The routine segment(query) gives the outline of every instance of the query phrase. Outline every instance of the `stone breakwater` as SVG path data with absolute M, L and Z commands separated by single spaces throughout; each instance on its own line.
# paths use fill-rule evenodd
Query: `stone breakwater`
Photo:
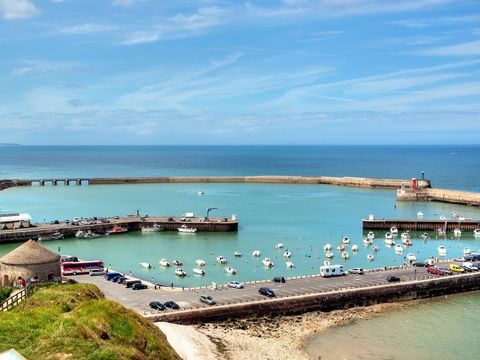
M 404 201 L 434 201 L 475 206 L 480 206 L 480 193 L 445 189 L 438 189 L 427 188 L 414 191 L 411 189 L 401 189 L 397 190 L 397 200 Z

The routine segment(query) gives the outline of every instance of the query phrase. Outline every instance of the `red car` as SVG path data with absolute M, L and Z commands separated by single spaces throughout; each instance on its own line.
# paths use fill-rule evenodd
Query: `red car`
M 445 272 L 442 270 L 436 267 L 431 266 L 427 268 L 427 273 L 433 274 L 436 275 L 445 275 Z

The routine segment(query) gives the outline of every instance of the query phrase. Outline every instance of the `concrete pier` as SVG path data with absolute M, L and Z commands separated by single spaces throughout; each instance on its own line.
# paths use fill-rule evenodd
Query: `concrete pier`
M 438 229 L 444 229 L 447 231 L 452 231 L 457 228 L 463 231 L 472 231 L 480 227 L 480 220 L 420 220 L 384 219 L 363 219 L 363 228 L 369 230 L 389 230 L 392 226 L 396 226 L 400 230 L 411 230 L 434 231 Z
M 397 190 L 397 200 L 402 201 L 434 201 L 466 205 L 475 206 L 480 206 L 480 193 L 454 190 L 425 188 L 423 189 L 414 190 L 410 188 L 405 188 Z

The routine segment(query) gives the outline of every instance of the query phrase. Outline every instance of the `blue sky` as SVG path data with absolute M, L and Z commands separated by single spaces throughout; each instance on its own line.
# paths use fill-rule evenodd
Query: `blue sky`
M 480 2 L 476 0 L 265 0 L 258 1 L 186 0 L 0 0 L 0 142 L 16 142 L 24 144 L 443 144 L 480 143 Z

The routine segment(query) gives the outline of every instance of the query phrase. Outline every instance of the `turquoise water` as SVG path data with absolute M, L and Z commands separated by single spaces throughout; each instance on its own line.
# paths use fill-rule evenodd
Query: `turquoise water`
M 480 324 L 477 320 L 480 316 L 480 292 L 454 295 L 412 303 L 412 307 L 371 319 L 358 321 L 322 332 L 307 341 L 306 350 L 312 359 L 328 360 L 333 359 L 355 360 L 370 359 L 421 359 L 425 360 L 448 359 L 478 359 L 480 347 Z
M 139 208 L 142 214 L 175 215 L 191 212 L 203 216 L 209 207 L 216 207 L 211 216 L 229 216 L 236 214 L 240 222 L 239 233 L 212 233 L 180 234 L 173 232 L 151 233 L 132 232 L 124 235 L 87 240 L 69 239 L 42 243 L 53 251 L 89 259 L 101 259 L 108 265 L 120 271 L 132 273 L 142 278 L 180 286 L 201 286 L 213 282 L 224 283 L 232 279 L 214 259 L 222 254 L 238 272 L 234 279 L 245 281 L 271 278 L 278 275 L 287 276 L 313 274 L 318 272 L 325 259 L 322 247 L 327 243 L 337 246 L 344 235 L 349 235 L 352 245 L 357 244 L 361 250 L 356 254 L 349 251 L 351 257 L 346 263 L 347 267 L 380 267 L 402 264 L 407 253 L 412 252 L 420 259 L 438 255 L 437 248 L 440 244 L 446 245 L 448 257 L 461 256 L 464 247 L 480 250 L 480 240 L 475 240 L 472 233 L 465 233 L 462 239 L 438 238 L 432 233 L 432 239 L 426 242 L 415 240 L 413 247 L 404 250 L 404 255 L 397 255 L 393 249 L 384 245 L 384 232 L 377 232 L 376 244 L 381 248 L 373 262 L 367 261 L 367 254 L 373 252 L 362 245 L 362 219 L 372 213 L 380 217 L 414 218 L 420 209 L 426 218 L 438 218 L 439 214 L 449 215 L 453 209 L 465 217 L 480 218 L 480 209 L 437 203 L 397 203 L 395 208 L 395 191 L 356 189 L 322 185 L 224 184 L 146 184 L 142 185 L 126 185 L 66 187 L 30 187 L 9 189 L 0 193 L 3 207 L 25 211 L 31 214 L 34 221 L 62 220 L 77 217 L 107 216 L 133 214 Z M 173 268 L 161 269 L 157 263 L 162 258 L 184 260 L 184 270 L 192 275 L 182 279 L 175 276 Z M 207 276 L 199 277 L 191 274 L 197 258 L 205 259 Z M 293 254 L 290 260 L 297 266 L 293 269 L 287 269 L 282 254 L 288 248 Z M 264 269 L 261 259 L 269 256 L 276 265 L 271 269 Z M 18 245 L 0 245 L 0 256 Z M 155 268 L 148 271 L 140 267 L 139 262 L 150 262 Z M 251 252 L 256 249 L 262 250 L 261 258 L 251 258 Z M 285 244 L 284 250 L 275 250 L 274 245 L 280 242 Z M 342 262 L 339 252 L 335 251 L 334 263 Z M 236 259 L 232 254 L 239 249 L 244 256 Z M 197 194 L 200 190 L 206 192 L 202 197 Z

